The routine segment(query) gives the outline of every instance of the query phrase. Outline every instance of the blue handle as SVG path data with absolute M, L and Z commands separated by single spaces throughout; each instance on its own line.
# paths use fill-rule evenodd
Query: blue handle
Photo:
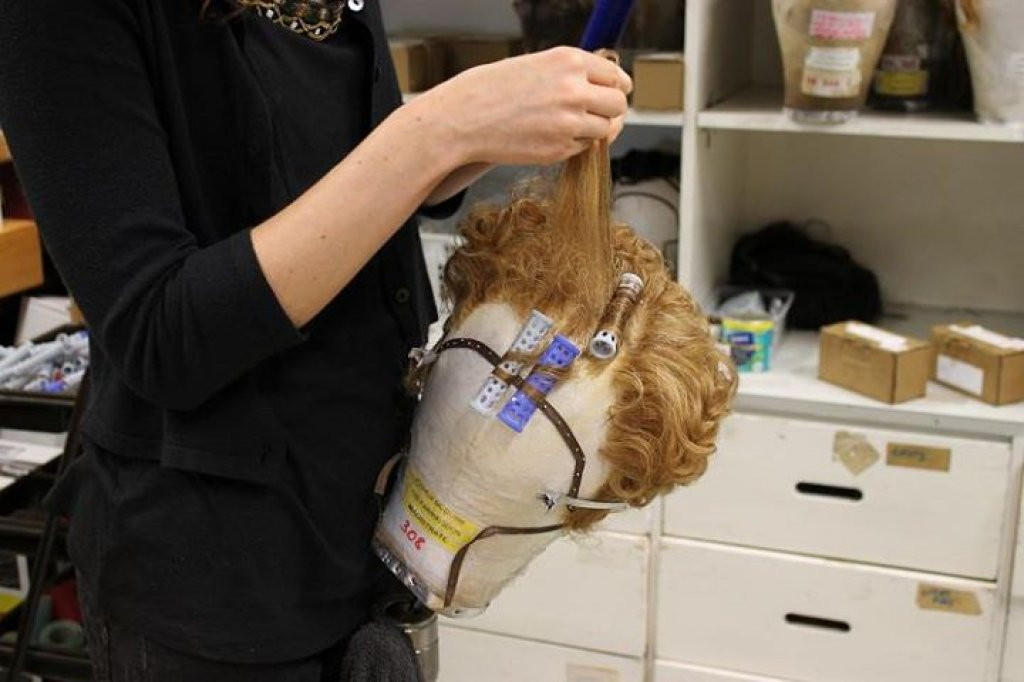
M 582 38 L 581 48 L 588 51 L 592 51 L 602 48 L 613 48 L 618 42 L 626 26 L 633 0 L 596 0 L 595 7 Z

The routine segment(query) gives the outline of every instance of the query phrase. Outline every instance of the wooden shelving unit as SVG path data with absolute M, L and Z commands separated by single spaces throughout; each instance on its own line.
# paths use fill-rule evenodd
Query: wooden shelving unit
M 696 115 L 697 124 L 702 129 L 813 134 L 843 136 L 863 136 L 887 138 L 974 142 L 1024 143 L 1024 127 L 979 124 L 969 113 L 928 113 L 904 114 L 863 111 L 852 121 L 839 125 L 810 125 L 793 122 L 782 110 L 782 93 L 779 88 L 768 86 L 752 86 L 744 89 Z
M 625 682 L 657 682 L 899 679 L 903 682 L 1024 682 L 1024 543 L 1021 481 L 1024 476 L 1024 405 L 993 407 L 931 382 L 925 397 L 893 407 L 818 380 L 818 333 L 786 331 L 769 373 L 742 375 L 735 408 L 707 477 L 651 506 L 653 518 L 635 528 L 606 528 L 583 541 L 605 546 L 607 566 L 632 556 L 615 571 L 559 591 L 554 575 L 574 574 L 593 560 L 551 551 L 478 623 L 446 622 L 442 682 L 464 682 L 495 660 L 521 660 L 552 680 L 568 665 L 603 671 Z M 1024 335 L 1023 230 L 1024 126 L 982 125 L 968 112 L 903 115 L 865 110 L 847 124 L 822 126 L 794 123 L 782 110 L 781 65 L 769 3 L 746 0 L 687 0 L 686 111 L 678 115 L 630 111 L 620 145 L 672 147 L 682 153 L 678 268 L 680 281 L 701 301 L 728 279 L 730 249 L 740 235 L 777 220 L 821 221 L 827 240 L 844 246 L 879 277 L 885 304 L 884 328 L 922 338 L 938 323 L 969 320 L 1013 335 Z M 594 605 L 637 587 L 637 571 L 646 572 L 645 647 L 624 648 L 582 636 L 596 619 L 582 615 L 549 628 L 536 625 L 537 612 L 577 613 L 573 601 L 590 594 Z M 511 3 L 397 0 L 389 5 L 390 28 L 513 33 L 518 25 Z M 803 514 L 780 526 L 780 537 L 801 542 L 738 541 L 744 526 L 793 504 L 801 480 L 865 490 L 863 503 L 809 500 Z M 984 556 L 992 571 L 948 575 L 932 560 L 909 561 L 883 552 L 858 554 L 854 541 L 828 545 L 827 538 L 875 538 L 891 530 L 900 543 L 935 543 L 966 562 Z M 931 617 L 915 607 L 912 587 L 932 583 L 972 591 L 987 605 L 979 618 Z M 885 441 L 949 447 L 960 470 L 909 475 L 885 462 Z M 835 463 L 832 435 L 852 432 L 873 438 L 883 454 L 879 465 L 857 477 Z M 806 632 L 784 620 L 787 610 L 854 619 L 852 634 Z M 694 562 L 707 566 L 705 578 L 727 565 L 744 575 L 673 606 L 673 599 L 690 586 Z M 741 510 L 731 532 L 694 536 L 682 521 L 719 518 L 736 489 L 754 491 L 731 501 Z M 998 463 L 999 474 L 983 496 L 948 481 L 985 458 Z M 906 518 L 959 508 L 958 526 L 899 536 Z M 596 618 L 620 643 L 635 640 L 637 618 Z M 911 586 L 907 595 L 868 604 L 870 595 L 896 584 Z M 987 538 L 984 549 L 951 543 L 951 531 Z M 727 628 L 702 649 L 697 639 L 715 619 Z M 524 677 L 512 665 L 494 680 L 517 682 Z M 935 663 L 956 646 L 956 670 Z M 631 536 L 636 548 L 616 544 L 616 532 Z M 780 468 L 793 477 L 774 489 Z M 901 511 L 871 516 L 887 503 Z M 800 434 L 826 434 L 800 445 Z

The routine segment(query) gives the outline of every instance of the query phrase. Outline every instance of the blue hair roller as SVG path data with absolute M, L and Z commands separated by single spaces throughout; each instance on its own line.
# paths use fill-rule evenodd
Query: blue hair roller
M 564 336 L 556 335 L 542 355 L 525 382 L 545 396 L 554 388 L 556 380 L 543 371 L 545 367 L 561 369 L 568 368 L 580 354 L 580 349 Z M 535 402 L 519 389 L 505 405 L 497 417 L 514 431 L 521 433 L 538 408 Z

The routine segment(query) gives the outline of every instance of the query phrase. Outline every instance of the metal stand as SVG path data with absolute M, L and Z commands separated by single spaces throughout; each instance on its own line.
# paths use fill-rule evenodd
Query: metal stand
M 35 622 L 38 605 L 42 596 L 45 579 L 52 558 L 55 541 L 60 521 L 59 515 L 51 513 L 47 517 L 41 540 L 35 555 L 30 575 L 30 586 L 28 596 L 22 607 L 17 640 L 12 659 L 5 678 L 7 682 L 15 682 L 20 679 Z M 79 388 L 69 426 L 68 433 L 58 467 L 58 480 L 66 471 L 80 450 L 80 433 L 79 429 L 83 410 L 88 397 L 89 377 L 87 372 Z
M 427 608 L 411 595 L 395 595 L 385 598 L 373 607 L 375 619 L 391 624 L 403 631 L 414 649 L 422 682 L 436 682 L 439 674 L 438 622 L 436 614 Z

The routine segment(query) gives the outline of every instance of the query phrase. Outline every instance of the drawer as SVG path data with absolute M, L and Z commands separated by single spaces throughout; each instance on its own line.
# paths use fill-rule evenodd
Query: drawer
M 665 499 L 665 534 L 816 555 L 986 579 L 995 579 L 1008 490 L 1010 447 L 1008 443 L 933 436 L 920 433 L 847 426 L 767 416 L 736 415 L 725 421 L 717 454 L 704 477 L 688 488 L 680 489 Z M 858 456 L 868 465 L 862 471 L 856 467 Z
M 744 671 L 804 682 L 981 682 L 985 677 L 989 642 L 996 616 L 995 584 L 684 540 L 665 540 L 658 579 L 657 658 L 677 662 Z
M 784 682 L 775 678 L 771 678 L 755 675 L 732 672 L 698 666 L 686 665 L 662 661 L 657 661 L 655 667 L 654 682 Z
M 607 655 L 543 643 L 442 626 L 440 630 L 440 671 L 439 682 L 644 682 L 644 667 L 642 659 Z
M 1024 482 L 1022 482 L 1019 501 L 1019 507 L 1017 511 L 1017 529 L 1016 544 L 1014 554 L 1014 567 L 1011 584 L 1011 593 L 1013 597 L 1024 601 Z
M 457 627 L 545 641 L 629 656 L 644 655 L 646 635 L 648 542 L 646 538 L 601 533 L 580 538 L 564 538 L 555 542 L 528 567 L 525 573 L 498 596 L 483 615 L 449 622 Z
M 1011 594 L 1003 666 L 1003 682 L 1024 682 L 1024 490 L 1022 490 L 1021 504 L 1018 522 L 1017 541 L 1014 562 L 1014 572 L 1011 587 Z
M 1003 665 L 1002 678 L 1003 682 L 1024 682 L 1024 597 L 1018 597 L 1011 601 Z

